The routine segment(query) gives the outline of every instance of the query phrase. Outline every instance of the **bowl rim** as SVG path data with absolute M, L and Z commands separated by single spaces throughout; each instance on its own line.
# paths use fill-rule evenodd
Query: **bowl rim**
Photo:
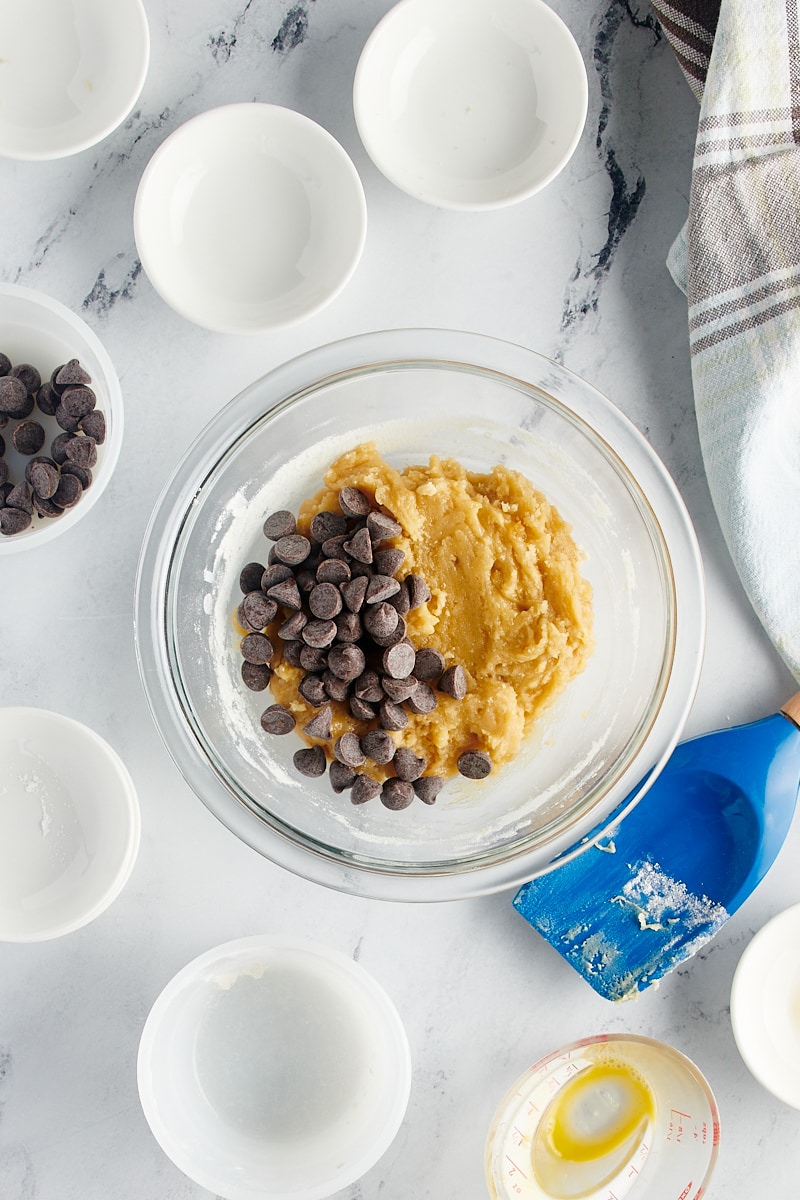
M 120 455 L 124 434 L 124 405 L 120 381 L 108 351 L 90 326 L 70 308 L 42 291 L 14 283 L 0 282 L 0 297 L 18 298 L 24 302 L 43 309 L 55 316 L 87 344 L 99 363 L 109 396 L 108 405 L 113 414 L 110 433 L 102 447 L 102 469 L 95 469 L 92 486 L 74 507 L 34 529 L 30 528 L 17 535 L 0 537 L 0 556 L 30 550 L 52 540 L 73 527 L 94 507 L 105 491 L 115 470 Z
M 20 934 L 0 927 L 0 942 L 28 944 L 52 940 L 83 928 L 105 912 L 118 897 L 128 881 L 136 863 L 141 841 L 141 812 L 136 789 L 129 771 L 118 752 L 91 727 L 73 718 L 52 710 L 31 706 L 2 706 L 0 710 L 0 734 L 4 719 L 10 716 L 33 724 L 40 722 L 62 726 L 72 738 L 81 742 L 89 755 L 97 755 L 108 762 L 117 778 L 116 807 L 127 826 L 126 846 L 113 877 L 107 886 L 80 914 L 32 934 Z
M 585 62 L 572 32 L 563 19 L 543 0 L 524 0 L 531 10 L 556 38 L 570 58 L 575 69 L 575 81 L 580 90 L 579 118 L 557 164 L 546 174 L 506 195 L 487 200 L 458 200 L 445 197 L 425 185 L 415 187 L 403 173 L 395 169 L 392 158 L 386 152 L 383 144 L 373 136 L 370 114 L 372 108 L 371 91 L 365 83 L 372 54 L 406 9 L 420 7 L 424 10 L 430 0 L 398 0 L 372 29 L 360 53 L 353 81 L 353 110 L 358 133 L 370 159 L 382 174 L 399 189 L 416 199 L 440 208 L 458 211 L 493 211 L 527 200 L 549 185 L 565 167 L 573 155 L 583 134 L 588 113 L 588 79 Z
M 151 47 L 149 26 L 143 0 L 124 0 L 128 4 L 132 15 L 137 22 L 140 44 L 132 47 L 138 54 L 139 66 L 125 100 L 93 133 L 71 142 L 61 143 L 54 148 L 36 151 L 12 150 L 0 143 L 0 156 L 20 161 L 52 161 L 68 157 L 97 145 L 119 127 L 131 113 L 142 92 L 149 68 Z M 130 60 L 131 42 L 126 42 L 127 56 Z M 96 7 L 101 8 L 106 7 L 101 0 Z M 18 8 L 17 0 L 9 0 Z M 116 0 L 117 6 L 124 1 Z
M 775 1068 L 779 1052 L 775 1046 L 771 1055 L 766 1055 L 761 1033 L 766 1030 L 766 1022 L 761 1003 L 763 993 L 766 989 L 766 965 L 782 947 L 790 946 L 797 947 L 800 930 L 800 903 L 796 903 L 775 914 L 757 931 L 743 952 L 736 967 L 731 985 L 730 1004 L 731 1024 L 735 1043 L 744 1063 L 754 1078 L 775 1097 L 792 1108 L 800 1109 L 800 1084 L 793 1089 L 786 1086 L 780 1078 L 775 1078 Z M 795 976 L 800 980 L 800 955 L 795 951 L 796 965 Z
M 678 742 L 698 685 L 705 634 L 705 595 L 702 564 L 694 530 L 676 486 L 647 441 L 626 416 L 584 379 L 535 351 L 485 335 L 433 329 L 399 329 L 357 335 L 305 352 L 272 370 L 240 393 L 209 422 L 177 465 L 155 505 L 145 533 L 137 569 L 134 618 L 137 661 L 151 715 L 171 757 L 193 791 L 235 835 L 270 860 L 302 876 L 335 889 L 376 898 L 419 902 L 462 898 L 509 889 L 554 868 L 585 850 L 634 807 L 652 784 Z M 433 871 L 417 874 L 368 868 L 357 862 L 344 863 L 267 826 L 227 787 L 204 755 L 179 706 L 165 644 L 168 638 L 164 600 L 167 593 L 172 553 L 199 489 L 231 442 L 231 414 L 234 405 L 241 407 L 269 379 L 276 398 L 266 409 L 261 399 L 259 413 L 266 413 L 310 384 L 345 374 L 357 366 L 382 366 L 397 359 L 481 365 L 522 382 L 533 364 L 560 372 L 602 403 L 603 437 L 624 441 L 626 471 L 637 480 L 640 468 L 647 468 L 647 502 L 655 504 L 666 547 L 678 547 L 685 566 L 677 582 L 675 644 L 662 701 L 637 751 L 611 790 L 611 800 L 599 818 L 599 803 L 546 846 L 491 864 L 476 862 L 461 871 Z M 597 413 L 584 421 L 596 432 Z M 202 449 L 201 467 L 192 461 Z
M 183 318 L 201 327 L 220 334 L 258 334 L 291 327 L 313 316 L 335 300 L 352 278 L 362 257 L 367 235 L 367 205 L 361 178 L 349 154 L 335 136 L 321 124 L 297 110 L 281 105 L 259 101 L 244 101 L 219 105 L 196 114 L 173 130 L 154 152 L 141 175 L 134 200 L 133 221 L 135 243 L 146 274 L 154 289 L 165 303 Z M 149 241 L 149 189 L 187 133 L 199 127 L 221 121 L 237 122 L 244 113 L 254 113 L 269 125 L 279 122 L 292 128 L 296 136 L 324 143 L 333 153 L 339 166 L 352 186 L 353 211 L 358 216 L 358 233 L 346 268 L 335 283 L 315 302 L 307 305 L 296 315 L 284 318 L 261 319 L 257 323 L 243 325 L 233 320 L 219 319 L 213 314 L 204 314 L 178 297 L 156 254 L 151 253 Z
M 201 1186 L 216 1192 L 221 1181 L 190 1167 L 188 1149 L 172 1137 L 168 1123 L 163 1119 L 150 1075 L 151 1065 L 164 1015 L 181 993 L 207 980 L 215 965 L 238 955 L 253 957 L 260 951 L 267 957 L 288 953 L 312 958 L 325 969 L 346 975 L 368 1000 L 392 1049 L 395 1069 L 391 1082 L 394 1096 L 384 1127 L 371 1145 L 362 1148 L 360 1157 L 328 1183 L 291 1193 L 299 1200 L 321 1200 L 356 1182 L 379 1160 L 394 1140 L 406 1114 L 411 1091 L 413 1068 L 408 1035 L 396 1005 L 384 986 L 362 965 L 339 949 L 309 936 L 274 933 L 262 933 L 242 937 L 217 945 L 195 957 L 168 980 L 152 1005 L 143 1026 L 137 1056 L 137 1084 L 142 1110 L 153 1135 L 164 1152 L 179 1169 Z M 236 1200 L 286 1200 L 284 1192 L 235 1188 L 219 1194 Z

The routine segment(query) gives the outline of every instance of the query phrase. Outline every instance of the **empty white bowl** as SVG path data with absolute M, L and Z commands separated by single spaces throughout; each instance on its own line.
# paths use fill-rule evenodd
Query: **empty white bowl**
M 184 967 L 162 991 L 145 1022 L 138 1058 L 138 1086 L 144 1114 L 161 1148 L 186 1175 L 216 1195 L 233 1200 L 322 1200 L 360 1178 L 388 1148 L 404 1117 L 410 1091 L 411 1065 L 407 1036 L 392 1001 L 372 977 L 350 958 L 313 940 L 263 935 L 240 939 L 212 949 Z
M 58 159 L 95 145 L 122 123 L 136 103 L 144 83 L 149 63 L 149 32 L 142 0 L 0 0 L 0 27 L 2 34 L 0 81 L 0 155 L 29 160 Z
M 743 1060 L 754 1077 L 770 1092 L 789 1106 L 800 1109 L 800 904 L 796 904 L 772 918 L 754 937 L 740 959 L 732 985 L 730 1010 L 734 1037 Z
M 29 363 L 37 369 L 46 381 L 54 369 L 76 357 L 88 372 L 97 400 L 96 408 L 104 413 L 106 424 L 106 440 L 97 446 L 98 462 L 92 469 L 92 482 L 75 505 L 56 517 L 40 517 L 35 512 L 29 529 L 11 536 L 0 535 L 0 557 L 46 544 L 72 527 L 88 513 L 99 500 L 111 479 L 120 453 L 123 437 L 123 402 L 119 379 L 109 355 L 92 329 L 70 309 L 42 292 L 12 284 L 0 283 L 0 349 L 14 364 Z M 12 433 L 17 422 L 12 420 L 0 430 L 6 446 L 5 460 L 9 465 L 12 482 L 17 483 L 23 478 L 28 459 L 17 453 L 12 444 Z M 40 453 L 49 456 L 53 438 L 63 432 L 54 417 L 43 414 L 36 405 L 28 418 L 40 423 L 46 430 L 46 441 Z
M 589 90 L 584 63 L 574 38 L 561 19 L 541 0 L 401 0 L 376 27 L 362 51 L 354 81 L 354 108 L 357 125 L 366 150 L 382 174 L 410 195 L 441 207 L 457 209 L 490 209 L 509 205 L 533 195 L 553 179 L 570 159 L 584 128 Z
M 134 228 L 138 253 L 152 285 L 172 308 L 198 325 L 221 333 L 257 333 L 296 323 L 327 305 L 343 289 L 359 262 L 366 234 L 366 205 L 361 181 L 348 155 L 331 134 L 302 114 L 272 104 L 242 103 L 209 110 L 184 124 L 161 145 L 143 173 L 135 201 Z
M 40 708 L 0 708 L 0 942 L 42 942 L 76 930 L 98 917 L 120 893 L 134 867 L 140 841 L 140 815 L 135 790 L 128 771 L 115 751 L 91 729 L 69 718 Z

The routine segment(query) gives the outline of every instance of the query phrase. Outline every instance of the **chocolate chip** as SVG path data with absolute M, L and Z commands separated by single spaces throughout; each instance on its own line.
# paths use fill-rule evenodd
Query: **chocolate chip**
M 308 607 L 314 616 L 323 620 L 329 620 L 335 617 L 341 612 L 343 603 L 341 594 L 334 583 L 322 582 L 316 584 L 309 594 L 308 599 Z
M 394 548 L 380 550 L 375 552 L 373 558 L 373 566 L 378 573 L 392 577 L 396 575 L 405 558 L 405 554 L 401 549 Z
M 385 765 L 393 760 L 396 750 L 396 745 L 393 738 L 387 731 L 380 729 L 372 729 L 365 734 L 362 739 L 362 747 L 366 755 L 377 764 Z
M 458 771 L 464 776 L 471 779 L 483 779 L 491 773 L 492 765 L 489 755 L 483 751 L 477 750 L 470 750 L 461 754 L 457 761 Z
M 316 648 L 323 648 L 331 645 L 335 639 L 337 631 L 335 622 L 331 620 L 310 620 L 305 626 L 302 632 L 302 640 L 309 646 Z
M 303 665 L 301 661 L 302 652 L 307 649 L 301 641 L 290 641 L 285 643 L 282 649 L 282 657 L 284 662 L 294 667 L 299 667 Z
M 363 625 L 359 614 L 350 612 L 343 612 L 336 617 L 337 635 L 337 641 L 344 643 L 353 643 L 359 641 L 363 633 Z
M 357 697 L 370 703 L 378 703 L 385 699 L 381 681 L 376 671 L 366 669 L 355 682 L 354 693 Z
M 365 527 L 356 531 L 350 539 L 345 541 L 342 547 L 344 551 L 357 561 L 364 564 L 371 564 L 373 560 L 373 550 L 369 532 Z
M 51 445 L 51 455 L 54 461 L 59 465 L 63 465 L 67 460 L 66 448 L 72 440 L 77 440 L 74 434 L 68 433 L 61 433 L 55 437 Z
M 38 390 L 36 399 L 36 403 L 43 414 L 53 416 L 61 399 L 49 381 L 44 381 Z
M 33 509 L 32 500 L 33 492 L 29 483 L 25 480 L 14 486 L 8 494 L 6 498 L 6 506 L 18 509 L 30 515 Z
M 4 486 L 7 484 L 9 477 L 9 466 L 4 460 L 0 459 L 0 486 Z
M 457 700 L 463 699 L 467 691 L 467 680 L 463 667 L 456 665 L 446 669 L 441 676 L 438 683 L 439 690 Z
M 363 563 L 354 559 L 350 561 L 351 576 L 354 578 L 363 577 L 370 578 L 373 573 L 373 567 L 369 564 Z
M 95 409 L 82 418 L 80 424 L 80 429 L 88 436 L 92 437 L 98 446 L 105 442 L 107 434 L 106 423 L 105 417 L 102 411 Z
M 291 577 L 271 586 L 266 589 L 268 595 L 279 604 L 290 609 L 301 610 L 302 602 L 299 589 L 295 579 Z
M 7 497 L 13 489 L 13 484 L 7 481 L 0 484 L 0 508 L 5 507 Z M 2 478 L 2 468 L 5 467 L 7 473 L 8 469 L 7 464 L 0 462 L 0 478 Z
M 333 700 L 342 702 L 347 699 L 350 689 L 350 682 L 342 679 L 337 676 L 330 670 L 326 670 L 322 676 L 328 696 Z
M 310 523 L 310 534 L 315 541 L 322 543 L 333 537 L 346 534 L 347 530 L 346 519 L 342 514 L 330 511 L 323 511 L 315 514 Z
M 372 637 L 376 645 L 385 648 L 391 647 L 402 641 L 406 638 L 407 628 L 405 619 L 398 615 L 393 629 L 388 633 L 373 632 Z M 391 600 L 385 603 L 391 607 Z
M 27 363 L 21 363 L 11 369 L 10 376 L 19 380 L 25 388 L 28 396 L 33 396 L 38 390 L 41 385 L 41 377 L 40 373 L 36 367 Z
M 351 576 L 350 568 L 344 560 L 336 558 L 326 558 L 319 565 L 316 572 L 316 581 L 321 583 L 325 582 L 339 585 L 350 580 Z
M 390 676 L 385 676 L 382 682 L 383 690 L 389 699 L 397 703 L 401 703 L 413 696 L 419 686 L 415 676 L 409 676 L 402 678 L 394 678 Z
M 320 746 L 303 748 L 296 751 L 293 756 L 293 763 L 298 772 L 304 776 L 314 778 L 324 775 L 327 768 L 327 760 L 324 752 Z
M 340 591 L 345 604 L 350 611 L 357 614 L 363 606 L 369 581 L 367 577 L 357 577 L 341 584 Z
M 67 388 L 62 394 L 60 405 L 71 419 L 80 422 L 94 410 L 96 405 L 96 396 L 91 388 L 83 386 Z
M 353 518 L 366 517 L 370 512 L 372 507 L 371 502 L 367 495 L 357 488 L 347 486 L 338 493 L 338 501 L 344 517 Z
M 396 752 L 393 761 L 394 770 L 398 778 L 406 782 L 410 783 L 422 776 L 427 765 L 427 760 L 423 757 L 418 757 L 409 747 L 399 747 Z
M 301 639 L 303 631 L 308 621 L 308 619 L 302 611 L 295 611 L 287 620 L 282 623 L 277 632 L 279 638 L 284 641 L 289 641 Z M 276 612 L 277 610 L 277 605 L 274 599 L 265 597 L 266 603 L 276 604 Z
M 426 582 L 418 575 L 413 573 L 406 576 L 406 582 L 409 589 L 409 599 L 411 610 L 415 609 L 428 602 L 431 598 L 431 592 Z
M 305 561 L 309 554 L 311 549 L 310 541 L 302 535 L 296 533 L 279 538 L 274 545 L 274 552 L 277 559 L 289 565 L 296 566 Z
M 415 664 L 415 650 L 408 642 L 401 642 L 386 649 L 382 656 L 381 663 L 385 674 L 395 679 L 400 679 L 411 675 Z
M 53 503 L 65 509 L 72 507 L 78 502 L 82 495 L 83 489 L 81 484 L 77 477 L 62 473 L 55 492 L 51 498 Z
M 80 424 L 80 420 L 72 417 L 70 415 L 60 402 L 55 413 L 55 418 L 59 426 L 64 430 L 68 432 L 76 433 Z
M 405 617 L 410 610 L 410 604 L 408 584 L 403 579 L 399 592 L 394 596 L 390 598 L 389 603 L 395 608 L 399 615 Z
M 418 686 L 407 700 L 408 707 L 413 714 L 420 715 L 426 715 L 434 710 L 437 706 L 438 701 L 435 693 L 432 687 L 427 682 L 418 682 Z
M 325 704 L 304 727 L 304 731 L 307 735 L 316 739 L 327 741 L 331 739 L 332 735 L 332 710 L 329 704 Z
M 306 560 L 306 562 L 297 572 L 295 576 L 296 581 L 301 594 L 305 595 L 309 594 L 316 584 L 316 580 L 315 571 L 308 565 L 310 560 Z
M 295 717 L 285 706 L 278 704 L 273 704 L 263 712 L 260 719 L 261 725 L 265 732 L 276 735 L 286 735 L 294 730 L 296 723 Z
M 91 468 L 96 464 L 97 460 L 96 444 L 92 438 L 85 436 L 74 438 L 66 444 L 65 451 L 67 459 L 81 466 Z
M 386 780 L 381 789 L 381 802 L 388 810 L 397 811 L 407 808 L 414 800 L 414 790 L 412 785 L 397 778 L 391 778 Z
M 264 536 L 270 540 L 275 542 L 284 537 L 294 535 L 296 528 L 296 522 L 294 514 L 285 509 L 271 513 L 264 522 L 263 529 Z
M 0 352 L 0 377 L 7 375 L 10 371 L 12 367 L 11 361 L 4 353 Z
M 328 539 L 322 544 L 321 549 L 323 557 L 338 560 L 344 560 L 345 556 L 345 552 L 343 548 L 344 542 L 348 540 L 346 535 L 337 535 Z
M 54 495 L 59 482 L 59 473 L 55 465 L 45 461 L 33 461 L 26 470 L 26 476 L 32 487 L 35 496 L 41 499 L 50 499 Z
M 61 475 L 74 475 L 80 482 L 84 491 L 91 485 L 93 479 L 92 473 L 89 468 L 85 468 L 68 460 L 61 466 Z
M 308 645 L 301 641 L 300 643 L 301 648 L 299 654 L 299 663 L 305 670 L 315 672 L 323 671 L 327 665 L 327 653 L 325 648 L 313 647 Z
M 349 709 L 351 714 L 356 720 L 363 721 L 371 721 L 376 716 L 376 711 L 373 705 L 352 695 L 349 700 Z
M 329 698 L 321 676 L 309 673 L 305 675 L 298 685 L 298 692 L 311 706 L 319 708 L 326 704 Z
M 243 661 L 241 667 L 241 672 L 242 678 L 245 684 L 250 690 L 257 691 L 262 691 L 268 686 L 272 673 L 271 669 L 265 664 L 260 664 Z
M 365 761 L 365 755 L 359 738 L 354 732 L 346 732 L 336 739 L 333 749 L 336 759 L 343 764 L 352 768 L 356 768 L 363 765 Z
M 338 761 L 337 759 L 331 762 L 329 769 L 329 779 L 333 791 L 338 794 L 351 787 L 356 779 L 356 773 L 353 769 Z
M 438 776 L 423 776 L 413 782 L 413 788 L 416 795 L 423 803 L 430 805 L 434 803 L 444 783 L 444 779 Z
M 363 774 L 358 774 L 353 783 L 351 793 L 351 802 L 354 804 L 360 804 L 368 802 L 378 796 L 381 792 L 382 788 L 380 783 L 368 776 Z
M 258 664 L 269 664 L 273 656 L 274 649 L 271 641 L 265 634 L 255 632 L 246 635 L 242 640 L 240 649 L 243 657 L 250 662 Z
M 378 542 L 399 536 L 402 532 L 402 527 L 395 519 L 381 512 L 373 511 L 367 517 L 366 526 L 373 542 Z
M 3 507 L 0 511 L 0 534 L 7 536 L 12 536 L 22 532 L 30 526 L 31 522 L 31 514 L 17 508 Z
M 362 619 L 365 628 L 376 640 L 380 637 L 387 637 L 394 632 L 400 619 L 395 609 L 387 602 L 382 602 L 367 608 Z
M 77 358 L 73 358 L 63 365 L 57 368 L 51 377 L 51 381 L 60 392 L 71 386 L 79 386 L 91 383 L 91 377 L 81 365 Z
M 365 669 L 366 661 L 363 650 L 357 644 L 339 644 L 332 647 L 328 656 L 328 666 L 331 672 L 338 678 L 347 682 L 351 682 L 357 679 Z
M 255 630 L 262 630 L 273 621 L 277 613 L 277 603 L 259 589 L 249 592 L 242 601 L 241 608 L 250 627 Z
M 30 399 L 24 383 L 13 375 L 0 377 L 0 411 L 11 417 L 27 417 L 32 409 L 32 404 L 29 408 Z
M 437 650 L 430 648 L 422 648 L 417 651 L 415 660 L 414 675 L 420 680 L 429 681 L 440 678 L 445 669 L 446 663 L 443 655 Z
M 61 516 L 64 510 L 59 505 L 55 504 L 52 498 L 44 498 L 37 496 L 34 492 L 33 501 L 33 505 L 38 515 L 48 518 L 55 518 Z
M 365 597 L 365 603 L 369 605 L 382 602 L 400 591 L 400 582 L 390 576 L 381 574 L 375 574 L 368 581 Z
M 385 730 L 399 731 L 405 728 L 408 723 L 408 716 L 404 709 L 401 705 L 387 699 L 380 704 L 379 712 L 379 716 L 381 727 Z
M 261 590 L 267 592 L 274 586 L 285 581 L 294 579 L 294 574 L 290 567 L 285 564 L 279 563 L 275 563 L 267 566 L 263 573 L 260 583 Z

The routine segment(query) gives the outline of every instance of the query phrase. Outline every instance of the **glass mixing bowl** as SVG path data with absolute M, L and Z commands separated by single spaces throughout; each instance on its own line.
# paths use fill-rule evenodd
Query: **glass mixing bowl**
M 158 501 L 145 538 L 137 579 L 136 642 L 142 680 L 157 725 L 181 773 L 200 798 L 237 836 L 274 862 L 315 881 L 356 894 L 403 900 L 446 900 L 514 887 L 579 851 L 636 802 L 665 761 L 679 737 L 697 685 L 704 634 L 704 595 L 701 565 L 692 526 L 673 483 L 644 438 L 612 404 L 583 380 L 534 352 L 484 336 L 438 330 L 401 330 L 360 335 L 304 354 L 255 382 L 214 418 L 185 455 Z M 521 472 L 557 506 L 585 554 L 584 573 L 593 587 L 596 649 L 588 665 L 539 721 L 515 760 L 483 781 L 452 780 L 432 807 L 417 803 L 399 813 L 332 793 L 327 780 L 300 777 L 291 764 L 298 737 L 268 738 L 258 722 L 268 694 L 246 691 L 232 617 L 241 598 L 237 578 L 244 563 L 264 560 L 263 520 L 273 509 L 296 509 L 321 486 L 324 470 L 340 453 L 370 439 L 393 467 L 427 461 L 432 453 L 456 458 L 469 469 L 486 471 L 500 462 Z

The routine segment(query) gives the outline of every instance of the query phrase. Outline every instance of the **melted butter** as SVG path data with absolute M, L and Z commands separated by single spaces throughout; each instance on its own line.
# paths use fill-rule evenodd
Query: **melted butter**
M 547 1194 L 561 1199 L 587 1195 L 611 1180 L 634 1155 L 655 1118 L 655 1099 L 649 1085 L 630 1065 L 620 1062 L 602 1061 L 590 1065 L 561 1088 L 545 1110 L 533 1141 L 532 1164 L 537 1181 Z

